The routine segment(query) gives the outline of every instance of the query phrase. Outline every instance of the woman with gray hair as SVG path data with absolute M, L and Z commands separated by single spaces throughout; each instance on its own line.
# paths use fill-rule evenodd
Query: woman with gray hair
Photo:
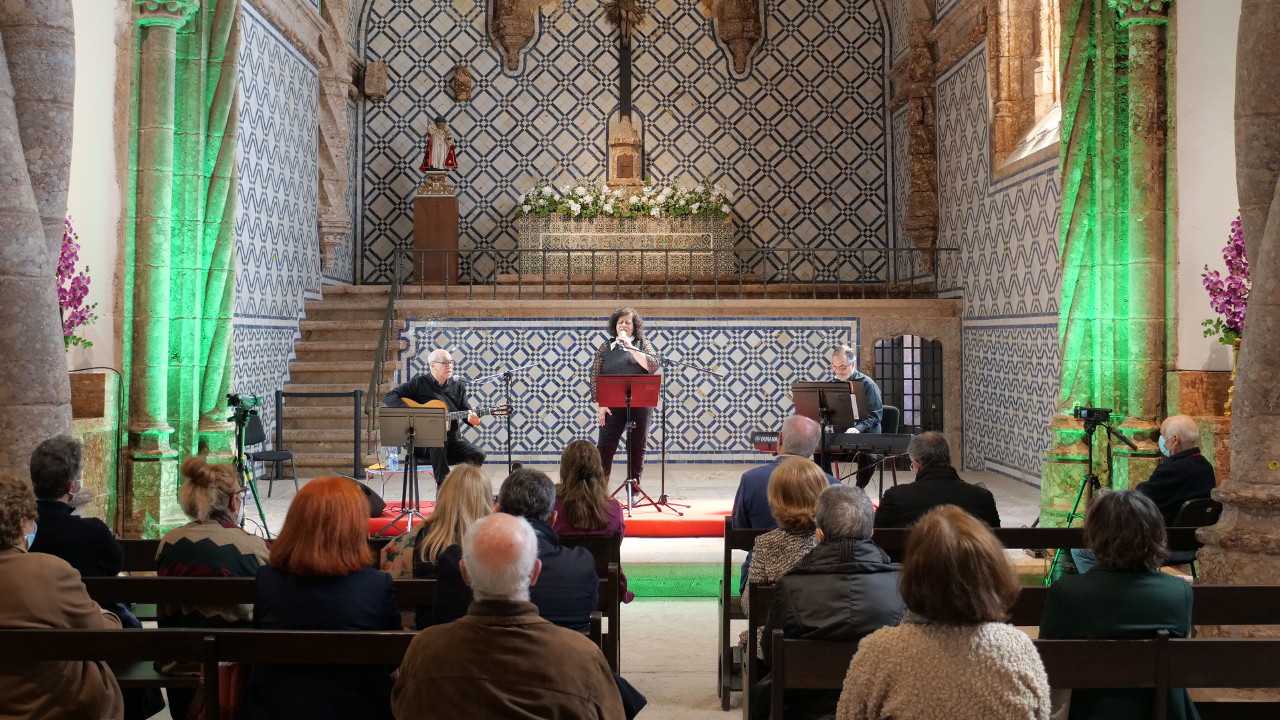
M 1048 639 L 1141 639 L 1153 637 L 1162 628 L 1175 637 L 1186 637 L 1190 634 L 1193 595 L 1190 583 L 1159 571 L 1168 554 L 1165 521 L 1155 503 L 1140 492 L 1130 490 L 1098 494 L 1087 511 L 1084 539 L 1098 564 L 1087 573 L 1063 576 L 1050 588 L 1038 636 Z M 1069 717 L 1079 720 L 1086 718 L 1135 718 L 1150 715 L 1155 690 L 1123 689 L 1071 690 Z M 1175 720 L 1195 719 L 1199 717 L 1186 690 L 1178 687 L 1167 692 L 1168 717 Z
M 38 536 L 36 500 L 28 482 L 12 477 L 0 477 L 0 588 L 0 628 L 60 628 L 109 629 L 121 627 L 117 616 L 103 610 L 90 598 L 76 569 L 55 555 L 27 552 L 33 539 Z M 10 658 L 0 678 L 0 717 L 49 719 L 105 718 L 119 720 L 124 714 L 123 698 L 115 677 L 103 661 L 21 662 L 22 658 Z
M 192 522 L 169 531 L 162 537 L 156 558 L 158 575 L 164 576 L 217 577 L 253 577 L 268 562 L 269 553 L 264 541 L 238 527 L 242 517 L 245 491 L 233 466 L 225 463 L 208 464 L 203 457 L 193 456 L 183 462 L 179 471 L 184 481 L 178 492 L 179 503 Z M 225 628 L 252 626 L 252 605 L 166 605 L 158 608 L 158 626 L 165 627 Z M 190 690 L 168 689 L 172 717 L 185 717 L 194 693 Z

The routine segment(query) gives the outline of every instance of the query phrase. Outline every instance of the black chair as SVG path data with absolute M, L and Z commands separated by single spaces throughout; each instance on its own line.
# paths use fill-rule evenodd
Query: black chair
M 900 425 L 901 414 L 901 410 L 897 407 L 885 405 L 882 409 L 882 416 L 880 433 L 885 434 L 896 434 Z
M 274 465 L 273 472 L 268 476 L 264 478 L 268 483 L 268 497 L 270 497 L 274 481 L 278 479 L 292 479 L 295 486 L 295 492 L 299 489 L 296 465 L 292 451 L 277 447 L 273 449 L 250 452 L 246 451 L 245 455 L 250 462 L 257 462 L 270 463 Z M 266 435 L 260 416 L 255 414 L 250 416 L 245 428 L 245 437 L 244 441 L 246 448 L 251 446 L 260 445 L 266 442 Z M 285 460 L 291 464 L 292 478 L 281 477 L 282 464 Z
M 1212 525 L 1217 523 L 1223 509 L 1221 503 L 1211 498 L 1200 498 L 1186 501 L 1178 510 L 1171 527 L 1202 527 Z M 1203 544 L 1197 543 L 1197 549 L 1179 550 L 1173 550 L 1164 565 L 1175 565 L 1190 564 L 1193 579 L 1198 579 L 1197 560 L 1198 549 Z

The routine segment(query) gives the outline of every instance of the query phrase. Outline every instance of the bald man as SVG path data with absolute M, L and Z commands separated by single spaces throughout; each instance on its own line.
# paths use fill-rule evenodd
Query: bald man
M 389 391 L 383 398 L 383 405 L 389 407 L 406 407 L 405 398 L 420 404 L 433 400 L 440 400 L 444 402 L 448 411 L 470 411 L 465 383 L 454 377 L 455 361 L 449 352 L 442 348 L 436 348 L 428 356 L 429 373 L 421 374 Z M 416 452 L 420 462 L 426 460 L 431 463 L 437 491 L 450 470 L 450 465 L 464 462 L 479 466 L 484 463 L 486 456 L 484 452 L 460 436 L 459 431 L 461 423 L 456 420 L 449 424 L 445 444 L 442 448 L 418 448 Z M 470 424 L 477 424 L 480 418 L 472 411 L 466 420 Z
M 537 582 L 541 569 L 535 532 L 526 519 L 498 512 L 475 522 L 463 538 L 460 568 L 475 597 L 466 615 L 457 621 L 424 629 L 413 640 L 400 667 L 392 695 L 392 709 L 397 720 L 425 720 L 464 717 L 624 719 L 624 713 L 620 692 L 603 654 L 585 635 L 556 626 L 539 616 L 537 607 L 529 601 L 529 587 Z
M 1216 485 L 1215 471 L 1211 463 L 1203 456 L 1198 447 L 1199 431 L 1193 419 L 1185 415 L 1175 415 L 1165 419 L 1160 428 L 1159 448 L 1164 458 L 1146 481 L 1138 484 L 1134 490 L 1150 498 L 1160 510 L 1167 526 L 1171 526 L 1180 508 L 1188 500 L 1208 498 Z M 1072 549 L 1071 554 L 1079 572 L 1086 572 L 1096 564 L 1092 553 L 1087 548 Z M 1172 563 L 1189 562 L 1195 555 L 1194 551 L 1174 551 L 1169 558 Z

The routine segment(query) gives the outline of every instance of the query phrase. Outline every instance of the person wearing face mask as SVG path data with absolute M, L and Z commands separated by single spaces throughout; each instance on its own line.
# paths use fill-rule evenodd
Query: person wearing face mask
M 30 551 L 55 555 L 66 561 L 84 577 L 114 576 L 123 570 L 124 554 L 121 546 L 105 523 L 100 519 L 75 515 L 73 511 L 93 500 L 92 492 L 85 490 L 81 479 L 82 453 L 80 442 L 69 436 L 61 435 L 41 442 L 32 453 L 29 464 L 30 477 L 37 501 L 39 531 Z
M 597 380 L 599 376 L 654 374 L 658 368 L 657 360 L 642 353 L 652 352 L 644 337 L 645 323 L 634 309 L 625 307 L 614 311 L 608 320 L 607 331 L 609 336 L 599 347 L 596 353 L 590 378 L 592 399 L 596 398 Z M 605 480 L 609 479 L 614 456 L 627 425 L 627 407 L 597 406 L 597 420 L 600 430 L 597 445 L 601 458 L 601 466 Z M 648 428 L 653 409 L 632 407 L 630 417 L 636 423 L 628 434 L 628 449 L 634 453 L 635 479 L 639 481 L 643 470 Z M 637 497 L 633 489 L 633 500 Z
M 1202 454 L 1198 446 L 1199 432 L 1194 420 L 1187 415 L 1174 415 L 1165 419 L 1161 425 L 1158 446 L 1163 457 L 1148 479 L 1132 488 L 1154 502 L 1161 513 L 1167 526 L 1171 525 L 1183 504 L 1189 500 L 1207 498 L 1216 486 L 1215 468 Z M 1097 564 L 1089 549 L 1073 549 L 1071 554 L 1079 573 L 1086 572 Z M 1189 561 L 1194 554 L 1184 560 L 1176 551 L 1169 559 L 1175 562 Z
M 239 525 L 244 513 L 245 491 L 233 466 L 225 463 L 209 464 L 203 457 L 193 456 L 183 461 L 180 471 L 183 481 L 178 492 L 179 504 L 192 521 L 169 531 L 162 538 L 156 557 L 158 576 L 227 577 L 254 577 L 268 561 L 269 553 L 266 543 L 260 538 L 244 531 Z M 163 605 L 158 608 L 159 627 L 228 628 L 252 626 L 252 605 Z M 170 688 L 168 692 L 172 718 L 185 717 L 195 691 Z M 178 669 L 162 665 L 162 669 L 169 671 Z
M 51 554 L 28 552 L 33 534 L 38 542 L 46 528 L 37 525 L 37 503 L 30 484 L 18 477 L 0 477 L 0 589 L 0 628 L 119 629 L 120 618 L 104 610 L 90 598 L 77 572 L 68 562 Z M 25 663 L 10 657 L 0 677 L 0 718 L 41 718 L 51 720 L 83 718 L 122 720 L 125 710 L 121 690 L 110 668 L 101 661 L 80 661 Z

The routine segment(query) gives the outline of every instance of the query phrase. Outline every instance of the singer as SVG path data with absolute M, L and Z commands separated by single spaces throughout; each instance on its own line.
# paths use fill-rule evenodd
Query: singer
M 591 396 L 596 398 L 596 379 L 602 375 L 625 375 L 654 374 L 657 369 L 657 361 L 634 350 L 650 351 L 644 337 L 644 322 L 634 309 L 626 306 L 613 312 L 608 321 L 607 330 L 609 338 L 601 344 L 595 356 L 591 376 Z M 626 407 L 597 407 L 597 418 L 600 430 L 597 446 L 600 452 L 604 477 L 609 478 L 612 462 L 626 424 Z M 633 408 L 630 415 L 635 424 L 628 437 L 628 446 L 636 451 L 635 479 L 639 481 L 643 468 L 648 426 L 651 418 L 652 408 Z

